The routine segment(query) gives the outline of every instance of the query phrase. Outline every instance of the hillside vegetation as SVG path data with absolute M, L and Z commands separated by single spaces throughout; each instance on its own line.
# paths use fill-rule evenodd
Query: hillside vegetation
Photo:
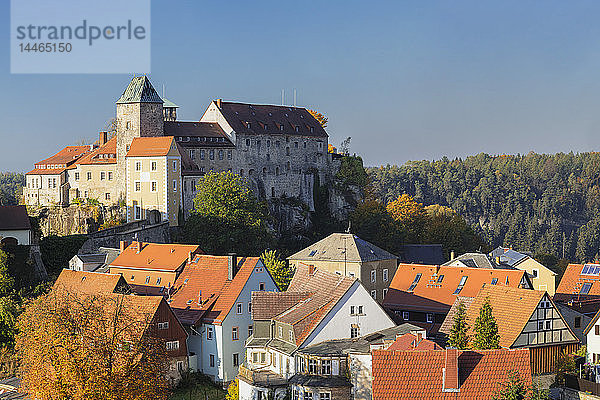
M 4 172 L 0 172 L 0 205 L 17 205 L 22 194 L 22 189 L 25 184 L 25 175 L 21 173 Z
M 437 161 L 412 161 L 400 166 L 388 166 L 368 169 L 373 195 L 386 204 L 405 192 L 426 205 L 437 204 L 450 207 L 466 219 L 476 232 L 493 247 L 503 245 L 538 254 L 549 254 L 574 261 L 590 261 L 598 257 L 600 242 L 600 153 L 560 154 L 548 155 L 531 153 L 526 155 L 492 156 L 484 153 L 462 159 L 443 158 Z

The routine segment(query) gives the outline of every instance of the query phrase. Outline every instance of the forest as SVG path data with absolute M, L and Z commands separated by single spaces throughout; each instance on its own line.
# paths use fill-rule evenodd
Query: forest
M 0 172 L 0 205 L 14 205 L 18 204 L 22 191 L 23 187 L 25 183 L 25 178 L 24 174 L 20 173 L 6 172 Z
M 477 155 L 451 160 L 445 157 L 436 161 L 411 161 L 401 166 L 390 165 L 367 169 L 372 195 L 385 205 L 403 194 L 408 194 L 426 206 L 436 204 L 449 207 L 462 216 L 478 235 L 487 242 L 490 248 L 502 245 L 537 255 L 544 254 L 577 262 L 593 261 L 599 257 L 598 250 L 600 246 L 600 153 L 560 153 L 551 155 L 531 153 L 524 155 L 506 155 L 494 156 L 482 153 Z

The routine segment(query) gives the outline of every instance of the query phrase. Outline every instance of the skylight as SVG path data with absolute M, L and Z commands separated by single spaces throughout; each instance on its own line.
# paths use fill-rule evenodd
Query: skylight
M 417 273 L 411 285 L 408 289 L 408 291 L 413 291 L 417 285 L 420 280 L 420 279 L 422 275 L 421 273 Z
M 585 264 L 581 272 L 581 275 L 592 275 L 596 276 L 600 275 L 600 265 L 596 264 Z
M 582 295 L 588 294 L 592 286 L 592 283 L 584 283 L 581 288 L 579 294 L 584 294 Z
M 461 281 L 460 281 L 458 286 L 456 290 L 452 293 L 456 295 L 460 293 L 466 283 L 468 277 L 466 276 L 462 276 Z
M 496 285 L 498 281 L 498 278 L 492 278 L 491 284 L 494 285 Z
M 444 277 L 443 273 L 442 275 L 439 275 L 437 281 L 437 283 L 441 283 L 443 281 Z
M 317 250 L 312 250 L 309 255 L 309 257 L 310 257 L 314 256 L 317 252 Z

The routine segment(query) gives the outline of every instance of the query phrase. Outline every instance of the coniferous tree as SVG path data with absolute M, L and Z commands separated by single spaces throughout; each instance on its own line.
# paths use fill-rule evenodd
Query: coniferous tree
M 495 319 L 492 313 L 492 308 L 488 298 L 487 298 L 479 311 L 479 316 L 476 318 L 474 328 L 474 335 L 472 343 L 472 348 L 480 350 L 491 349 L 495 349 L 499 348 L 499 340 L 498 327 Z
M 453 320 L 453 325 L 452 325 L 448 341 L 448 344 L 452 347 L 462 350 L 467 348 L 469 342 L 468 329 L 468 325 L 466 321 L 466 309 L 463 302 L 461 301 L 458 306 L 455 314 Z

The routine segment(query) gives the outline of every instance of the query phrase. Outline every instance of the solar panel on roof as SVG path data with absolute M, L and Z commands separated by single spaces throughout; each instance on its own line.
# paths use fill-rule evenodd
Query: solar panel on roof
M 596 264 L 585 264 L 581 272 L 581 275 L 592 275 L 596 276 L 600 275 L 600 265 Z

